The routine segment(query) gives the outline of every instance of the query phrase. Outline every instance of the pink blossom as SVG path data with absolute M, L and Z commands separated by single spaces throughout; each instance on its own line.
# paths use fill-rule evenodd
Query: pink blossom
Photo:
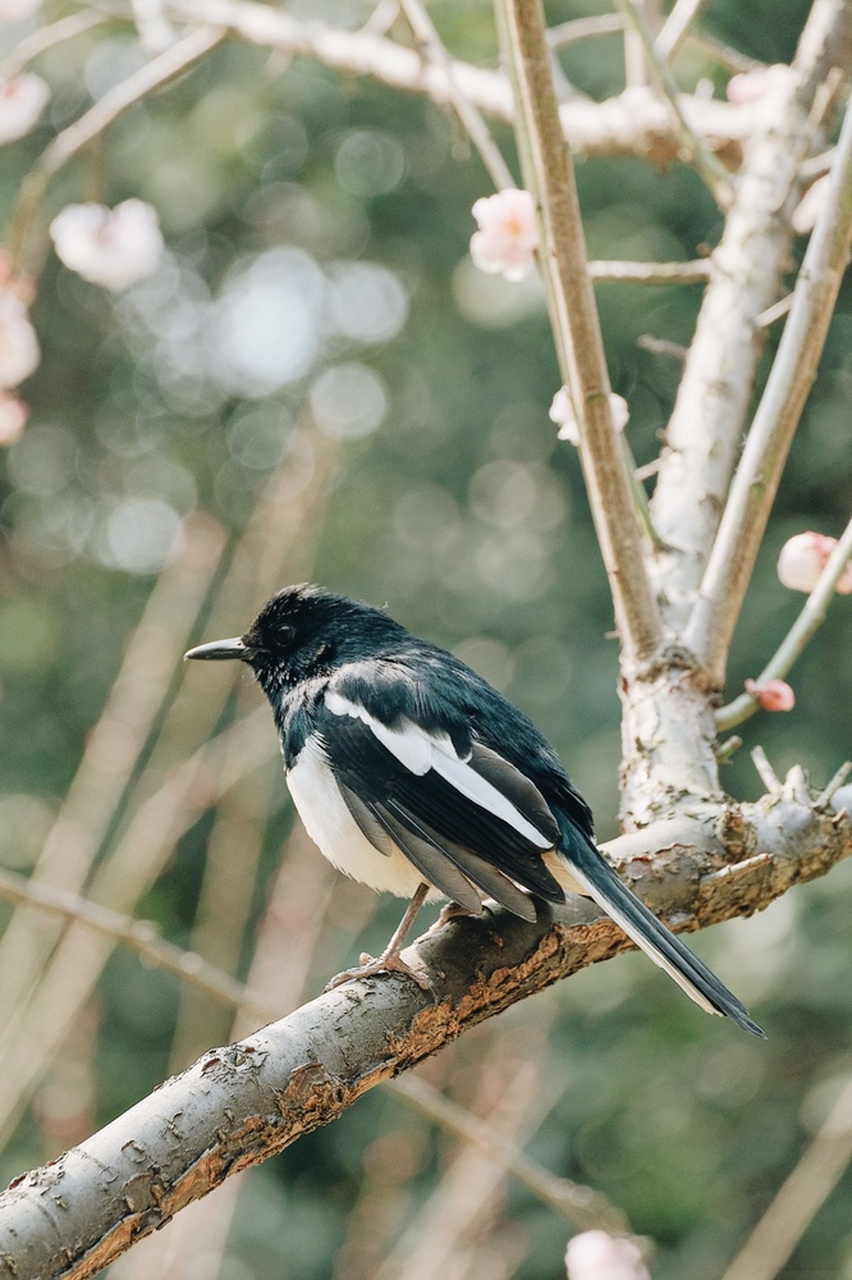
M 489 197 L 476 200 L 471 211 L 479 226 L 470 243 L 470 251 L 474 264 L 486 273 L 502 273 L 508 281 L 519 281 L 527 275 L 533 263 L 538 243 L 538 234 L 533 197 L 527 190 L 505 189 Z
M 837 543 L 835 538 L 812 531 L 793 536 L 785 543 L 780 552 L 777 568 L 778 577 L 782 584 L 790 589 L 809 593 L 814 587 Z M 834 588 L 841 594 L 852 594 L 852 561 L 850 561 Z
M 727 99 L 733 104 L 740 105 L 755 103 L 784 91 L 796 80 L 796 74 L 791 67 L 785 64 L 775 64 L 768 66 L 760 66 L 733 76 L 729 81 L 726 88 Z
M 649 1273 L 643 1262 L 640 1250 L 633 1241 L 623 1238 L 615 1238 L 600 1230 L 591 1230 L 575 1236 L 569 1241 L 566 1253 L 568 1280 L 650 1280 Z
M 66 206 L 51 223 L 50 232 L 57 254 L 65 265 L 90 282 L 118 291 L 152 274 L 158 267 L 163 252 L 163 241 L 156 212 L 152 206 L 138 199 L 128 199 L 111 210 L 101 205 L 91 203 Z
M 0 82 L 0 144 L 8 142 L 24 136 L 34 128 L 42 111 L 50 96 L 49 87 L 41 77 L 30 73 L 23 73 L 13 78 Z
M 549 412 L 549 419 L 560 426 L 558 437 L 579 447 L 579 429 L 569 391 L 564 385 L 554 396 Z M 616 431 L 623 431 L 629 419 L 629 409 L 626 399 L 615 393 L 611 393 L 609 399 L 611 414 Z
M 40 352 L 37 337 L 28 317 L 26 308 L 21 300 L 12 293 L 4 291 L 0 293 L 0 388 L 13 388 L 34 372 L 40 360 Z
M 795 695 L 791 686 L 781 679 L 770 679 L 761 684 L 751 679 L 746 679 L 744 685 L 746 692 L 754 698 L 764 710 L 774 712 L 792 710 L 795 705 Z
M 0 447 L 7 447 L 13 444 L 20 438 L 29 416 L 29 407 L 17 398 L 6 394 L 0 394 Z

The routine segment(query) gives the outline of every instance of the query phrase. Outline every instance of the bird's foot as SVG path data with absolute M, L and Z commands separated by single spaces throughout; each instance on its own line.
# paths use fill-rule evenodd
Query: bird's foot
M 419 972 L 405 961 L 398 952 L 392 952 L 388 950 L 378 957 L 373 957 L 366 953 L 361 955 L 359 965 L 343 971 L 331 979 L 324 989 L 327 992 L 357 978 L 370 977 L 382 972 L 398 972 L 410 978 L 424 991 L 433 991 L 433 985 L 427 974 Z
M 362 955 L 360 965 L 336 975 L 327 985 L 324 990 L 328 991 L 356 978 L 372 976 L 381 972 L 398 972 L 412 979 L 422 990 L 434 992 L 433 984 L 425 973 L 418 972 L 403 960 L 400 954 L 413 922 L 429 891 L 429 885 L 423 881 L 417 888 L 398 927 L 380 956 L 375 958 L 366 954 Z

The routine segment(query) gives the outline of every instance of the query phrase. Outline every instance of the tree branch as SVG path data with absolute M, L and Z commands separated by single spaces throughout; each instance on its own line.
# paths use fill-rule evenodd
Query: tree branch
M 482 112 L 510 124 L 514 117 L 512 89 L 505 74 L 453 59 L 451 84 L 443 67 L 423 58 L 419 52 L 367 30 L 348 31 L 317 21 L 300 21 L 282 10 L 244 0 L 168 0 L 167 11 L 185 20 L 207 21 L 250 43 L 315 60 L 339 71 L 371 78 L 394 89 L 427 97 L 436 103 L 451 105 L 457 92 Z M 578 96 L 560 105 L 560 117 L 567 142 L 577 154 L 638 154 L 654 164 L 667 165 L 676 161 L 682 146 L 669 109 L 654 90 L 638 87 L 600 104 Z M 720 101 L 702 100 L 684 93 L 677 100 L 691 131 L 731 169 L 741 162 L 743 144 L 754 128 L 754 110 Z
M 563 381 L 569 386 L 580 431 L 581 453 L 592 512 L 609 580 L 623 649 L 623 661 L 630 670 L 650 659 L 659 648 L 662 634 L 659 613 L 650 589 L 628 471 L 618 436 L 613 426 L 609 401 L 610 386 L 596 306 L 588 270 L 583 229 L 571 157 L 564 141 L 551 74 L 540 0 L 510 0 L 505 9 L 510 63 L 516 88 L 516 129 L 526 185 L 537 194 L 543 235 L 539 260 L 551 306 L 551 319 Z
M 92 107 L 56 136 L 45 149 L 21 186 L 21 193 L 9 236 L 9 252 L 18 269 L 28 269 L 29 241 L 41 201 L 48 183 L 63 165 L 94 139 L 99 136 L 127 109 L 198 61 L 224 39 L 225 31 L 199 26 L 103 95 Z
M 795 622 L 775 653 L 754 681 L 758 687 L 770 680 L 786 676 L 805 647 L 825 619 L 828 607 L 835 593 L 836 584 L 852 559 L 852 521 L 851 519 Z M 755 695 L 744 693 L 715 714 L 717 730 L 721 732 L 737 726 L 757 711 L 760 705 Z
M 466 97 L 456 80 L 454 63 L 443 44 L 427 10 L 420 0 L 400 0 L 402 10 L 416 39 L 423 49 L 428 60 L 441 69 L 446 78 L 451 97 L 452 106 L 478 152 L 497 190 L 512 188 L 516 185 L 514 177 L 486 124 L 479 109 Z
M 213 1050 L 98 1133 L 51 1164 L 17 1179 L 0 1200 L 0 1275 L 22 1280 L 83 1280 L 235 1172 L 266 1159 L 339 1114 L 372 1087 L 415 1065 L 473 1026 L 568 974 L 613 955 L 629 946 L 617 925 L 577 898 L 557 913 L 545 909 L 534 927 L 502 911 L 457 921 L 418 940 L 406 953 L 409 962 L 427 969 L 434 986 L 433 997 L 398 975 L 384 975 L 336 989 L 230 1047 Z M 812 804 L 800 770 L 794 769 L 779 793 L 748 807 L 703 806 L 610 843 L 606 849 L 653 908 L 674 920 L 676 928 L 693 929 L 762 908 L 794 884 L 819 876 L 852 852 L 852 823 L 847 815 L 818 812 Z
M 814 378 L 852 246 L 852 109 L 847 107 L 825 203 L 807 249 L 793 295 L 792 305 L 767 384 L 750 430 L 686 634 L 686 641 L 704 666 L 710 687 L 722 687 L 729 646 L 796 427 Z
M 765 335 L 756 318 L 777 300 L 782 268 L 791 242 L 790 220 L 801 188 L 800 165 L 815 137 L 814 103 L 833 66 L 847 62 L 852 11 L 835 0 L 816 0 L 794 63 L 800 82 L 786 94 L 779 90 L 771 113 L 762 113 L 749 141 L 722 238 L 711 258 L 712 278 L 705 293 L 689 355 L 666 434 L 666 445 L 651 506 L 656 529 L 671 550 L 655 555 L 650 572 L 662 599 L 666 621 L 680 636 L 688 622 L 716 533 L 740 447 L 743 428 Z M 821 105 L 822 116 L 832 100 Z

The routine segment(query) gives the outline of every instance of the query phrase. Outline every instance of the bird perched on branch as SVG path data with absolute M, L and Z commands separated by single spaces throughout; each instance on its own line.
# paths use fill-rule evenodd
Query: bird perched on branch
M 420 980 L 400 957 L 403 941 L 423 901 L 444 898 L 468 912 L 479 913 L 487 897 L 529 922 L 536 919 L 535 899 L 561 904 L 567 891 L 594 898 L 637 945 L 707 1012 L 727 1016 L 751 1034 L 763 1034 L 741 1003 L 703 963 L 667 929 L 627 887 L 596 848 L 590 809 L 571 783 L 553 749 L 529 719 L 459 659 L 431 643 L 418 639 L 381 611 L 308 584 L 287 587 L 271 598 L 242 637 L 202 644 L 186 653 L 192 659 L 243 661 L 251 668 L 273 707 L 290 792 L 307 830 L 332 865 L 368 886 L 412 900 L 402 922 L 381 956 L 339 978 L 397 968 Z

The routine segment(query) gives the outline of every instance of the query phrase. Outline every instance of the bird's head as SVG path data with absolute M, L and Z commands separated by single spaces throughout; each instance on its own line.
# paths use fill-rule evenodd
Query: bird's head
M 268 600 L 243 636 L 202 644 L 184 654 L 187 659 L 220 660 L 239 660 L 248 664 L 269 696 L 300 681 L 325 672 L 346 656 L 364 629 L 396 625 L 379 611 L 311 584 L 299 584 L 283 588 Z

